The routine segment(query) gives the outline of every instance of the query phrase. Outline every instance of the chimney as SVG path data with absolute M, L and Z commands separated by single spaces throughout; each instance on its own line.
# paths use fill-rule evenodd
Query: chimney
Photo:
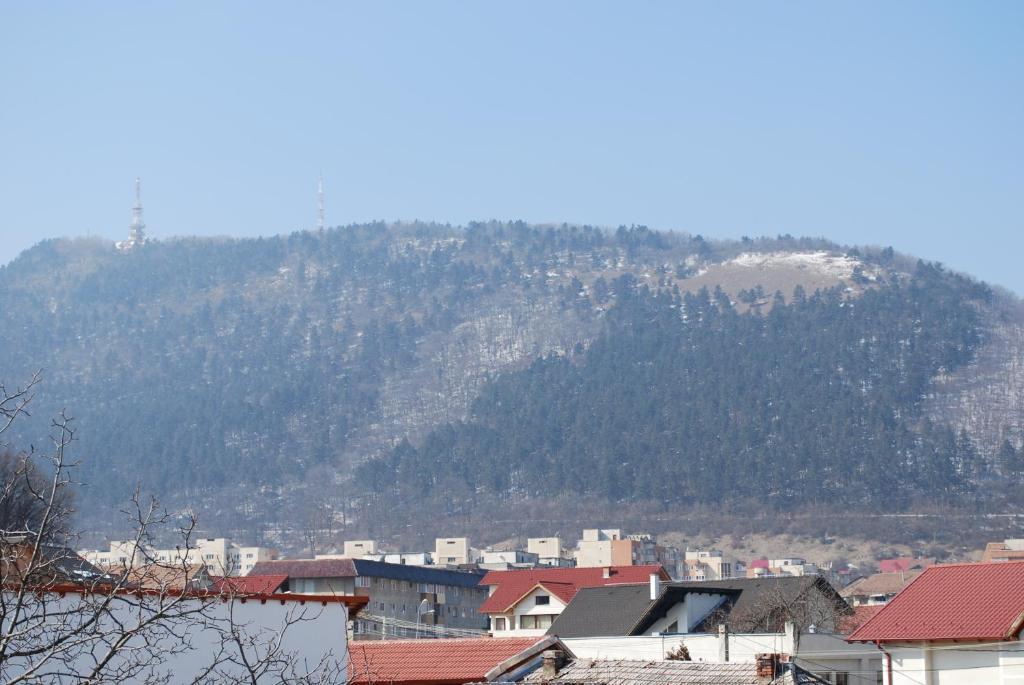
M 651 601 L 655 601 L 660 597 L 661 591 L 661 580 L 659 574 L 650 574 L 650 597 Z
M 542 654 L 542 675 L 545 680 L 551 680 L 556 678 L 559 670 L 564 662 L 565 653 L 560 650 L 545 650 Z
M 756 676 L 759 678 L 774 678 L 781 674 L 780 659 L 780 654 L 764 653 L 756 655 Z
M 611 568 L 609 567 L 604 567 L 602 570 L 602 578 L 605 579 L 609 579 L 611 576 Z

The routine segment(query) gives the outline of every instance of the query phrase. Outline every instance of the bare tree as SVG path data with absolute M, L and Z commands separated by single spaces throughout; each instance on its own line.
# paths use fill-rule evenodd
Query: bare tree
M 230 584 L 214 589 L 192 586 L 189 555 L 173 560 L 152 559 L 153 537 L 171 527 L 171 518 L 154 499 L 144 500 L 137 492 L 125 513 L 130 516 L 133 536 L 124 543 L 124 559 L 117 568 L 97 569 L 73 552 L 71 477 L 74 465 L 67 457 L 74 435 L 72 420 L 62 413 L 52 423 L 51 448 L 44 453 L 31 452 L 7 456 L 1 464 L 0 512 L 7 514 L 0 530 L 0 685 L 23 683 L 280 683 L 344 683 L 344 636 L 339 636 L 338 651 L 318 652 L 311 657 L 301 653 L 287 638 L 305 623 L 322 619 L 327 605 L 305 602 L 263 610 L 264 597 L 241 593 Z M 37 376 L 26 390 L 8 393 L 0 387 L 1 434 L 26 410 Z M 174 530 L 183 549 L 189 549 L 196 523 L 193 516 Z M 183 579 L 182 583 L 167 583 L 168 572 Z

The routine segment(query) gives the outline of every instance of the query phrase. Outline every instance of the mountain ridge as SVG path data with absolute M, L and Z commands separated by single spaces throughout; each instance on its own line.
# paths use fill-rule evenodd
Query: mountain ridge
M 179 501 L 206 499 L 239 483 L 273 488 L 312 477 L 345 484 L 354 464 L 386 457 L 405 440 L 422 441 L 437 427 L 462 421 L 496 375 L 528 368 L 541 357 L 578 359 L 602 334 L 626 273 L 633 281 L 627 290 L 690 294 L 719 285 L 737 315 L 771 316 L 778 290 L 786 302 L 799 284 L 807 297 L 831 289 L 840 300 L 888 288 L 919 268 L 915 260 L 882 248 L 846 248 L 822 239 L 775 237 L 714 242 L 695 235 L 661 233 L 637 226 L 610 231 L 580 226 L 536 227 L 520 222 L 486 222 L 461 228 L 431 224 L 372 224 L 258 239 L 183 239 L 157 242 L 125 255 L 98 241 L 44 241 L 0 270 L 0 363 L 7 372 L 49 369 L 38 407 L 68 407 L 78 416 L 87 452 L 82 480 L 104 484 L 110 504 L 139 481 Z M 993 369 L 1013 362 L 989 340 L 1017 341 L 1021 326 L 1012 298 L 998 292 L 982 305 L 981 342 L 966 363 L 929 381 L 922 412 L 954 429 L 964 428 L 987 460 L 996 460 L 1003 439 L 1020 448 L 1020 422 L 1011 418 L 1024 380 L 1001 388 L 1003 403 L 986 412 L 968 407 L 991 401 L 964 387 L 966 370 L 981 360 Z M 44 431 L 39 409 L 16 437 L 23 441 Z M 964 292 L 985 287 L 967 278 L 958 285 Z M 237 508 L 228 496 L 221 509 Z

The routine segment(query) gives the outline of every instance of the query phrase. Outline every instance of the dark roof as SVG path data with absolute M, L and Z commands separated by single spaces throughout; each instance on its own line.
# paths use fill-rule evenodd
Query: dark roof
M 419 583 L 427 583 L 463 587 L 477 587 L 484 574 L 477 572 L 471 572 L 398 564 L 369 560 L 343 558 L 345 559 L 280 560 L 258 562 L 247 576 L 286 575 L 290 578 L 346 578 L 358 576 L 393 579 Z
M 564 638 L 642 635 L 672 607 L 683 601 L 686 595 L 692 592 L 723 594 L 732 599 L 740 594 L 740 590 L 724 589 L 705 584 L 664 584 L 657 600 L 650 600 L 650 584 L 611 586 L 581 589 L 566 608 L 555 620 L 547 633 Z
M 688 593 L 697 592 L 726 595 L 724 602 L 693 628 L 696 632 L 715 632 L 719 623 L 746 631 L 773 631 L 779 628 L 773 621 L 779 615 L 764 611 L 771 604 L 792 605 L 814 588 L 836 603 L 837 614 L 853 613 L 827 581 L 817 576 L 798 577 L 746 579 L 663 584 L 661 593 L 656 601 L 650 601 L 649 585 L 623 585 L 581 589 L 549 628 L 548 633 L 563 638 L 642 635 L 673 606 L 683 601 Z
M 772 623 L 780 616 L 774 612 L 769 612 L 765 609 L 772 606 L 785 607 L 795 605 L 815 590 L 834 603 L 836 613 L 840 615 L 852 614 L 852 609 L 829 582 L 819 575 L 741 579 L 672 584 L 676 586 L 708 586 L 725 590 L 741 590 L 734 600 L 730 600 L 703 625 L 695 629 L 701 632 L 714 632 L 718 623 L 723 623 L 731 629 L 744 632 L 766 631 L 771 633 L 782 628 Z

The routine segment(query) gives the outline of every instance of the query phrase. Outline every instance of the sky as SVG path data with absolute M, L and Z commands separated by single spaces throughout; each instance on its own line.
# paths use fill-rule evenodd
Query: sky
M 0 264 L 43 238 L 86 235 L 126 238 L 135 176 L 142 177 L 146 224 L 152 238 L 186 235 L 268 235 L 315 227 L 316 178 L 324 175 L 328 225 L 380 220 L 428 220 L 456 224 L 494 218 L 610 226 L 638 224 L 723 238 L 784 233 L 826 237 L 845 244 L 889 245 L 1024 294 L 1024 3 L 1018 2 L 519 2 L 44 2 L 0 1 Z

